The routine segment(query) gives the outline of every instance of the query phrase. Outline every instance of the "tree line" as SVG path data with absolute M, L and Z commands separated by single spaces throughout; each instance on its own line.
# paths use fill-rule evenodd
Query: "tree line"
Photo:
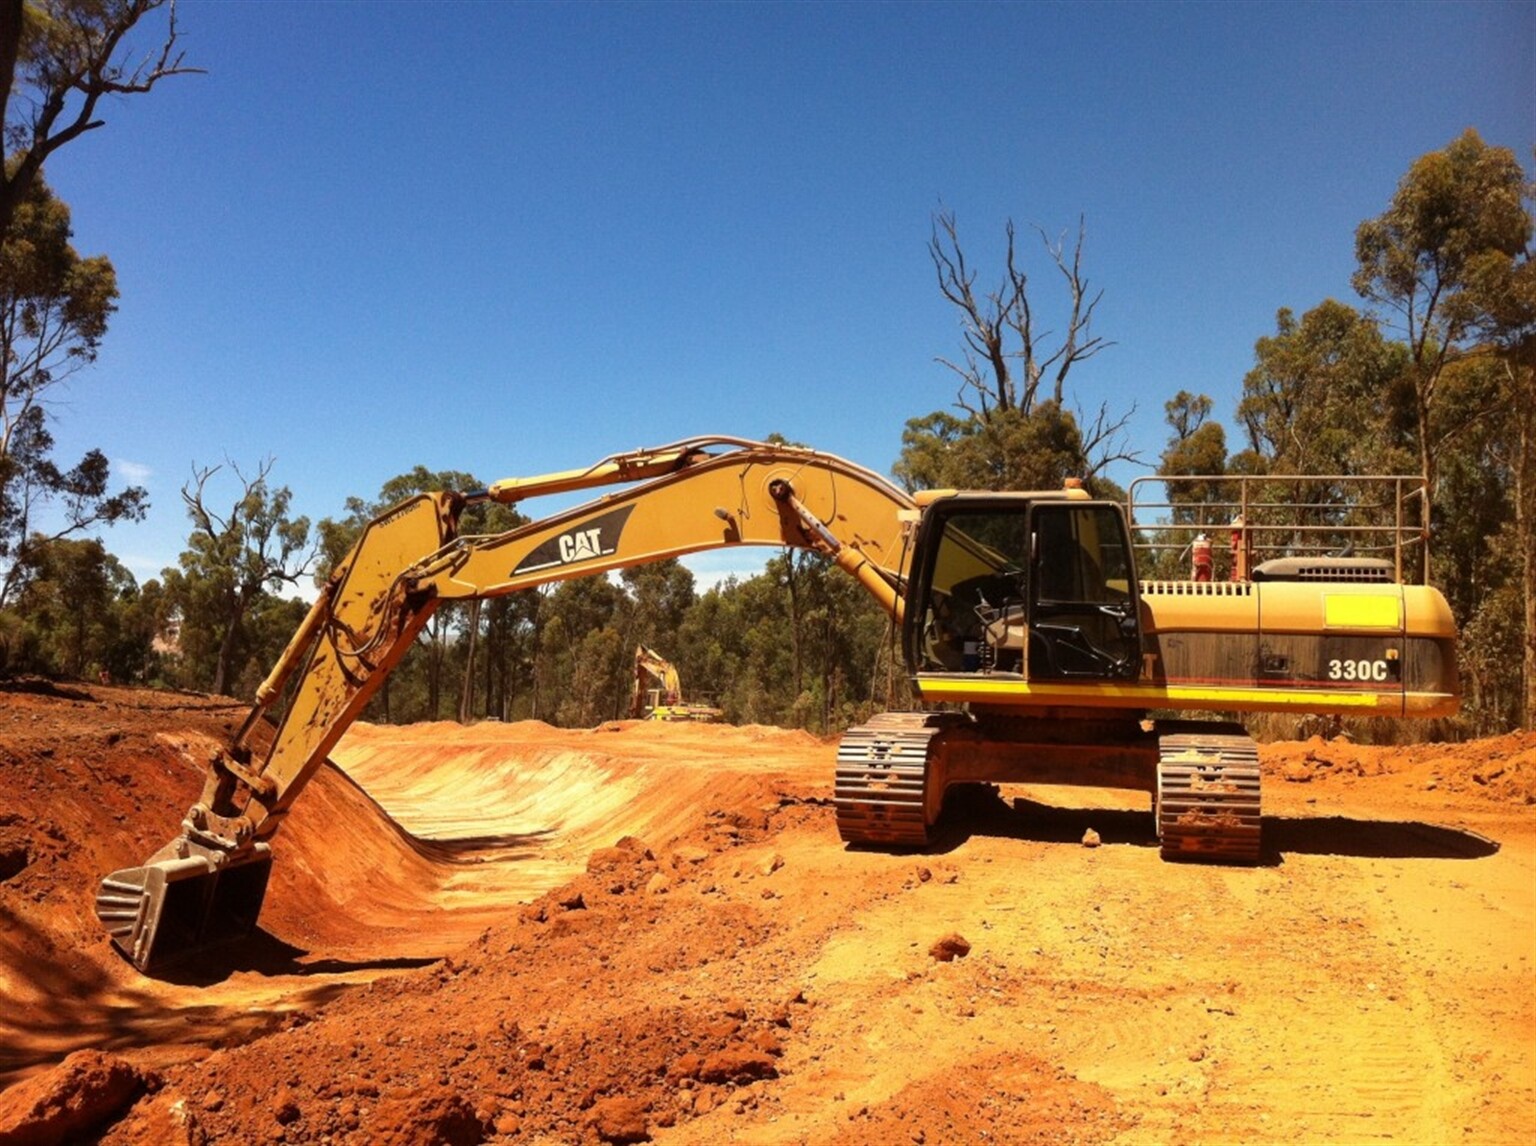
M 906 488 L 1047 489 L 1079 476 L 1100 496 L 1124 497 L 1107 472 L 1119 462 L 1179 481 L 1169 485 L 1170 516 L 1141 526 L 1221 525 L 1237 480 L 1307 483 L 1308 502 L 1343 501 L 1338 480 L 1369 473 L 1415 474 L 1423 484 L 1424 576 L 1444 590 L 1461 629 L 1466 733 L 1529 726 L 1536 714 L 1536 277 L 1532 267 L 1532 185 L 1516 156 L 1469 131 L 1411 164 L 1381 212 L 1356 229 L 1353 304 L 1327 297 L 1300 314 L 1280 308 L 1274 332 L 1260 336 L 1228 431 L 1208 395 L 1179 391 L 1164 405 L 1170 435 L 1155 462 L 1128 444 L 1129 409 L 1076 407 L 1071 376 L 1113 343 L 1094 329 L 1102 296 L 1084 272 L 1085 223 L 1057 238 L 1037 228 L 1026 252 L 1008 222 L 996 276 L 985 280 L 966 250 L 953 212 L 935 214 L 928 247 L 939 296 L 961 320 L 960 352 L 937 359 L 957 383 L 951 405 L 907 421 L 892 476 Z M 177 566 L 140 585 L 103 544 L 100 529 L 147 512 L 145 490 L 113 487 L 106 458 L 96 450 L 69 466 L 54 460 L 48 391 L 95 360 L 118 298 L 111 260 L 74 251 L 68 208 L 47 188 L 41 161 L 71 139 L 97 127 L 100 95 L 141 93 L 189 69 L 178 52 L 174 8 L 161 0 L 0 0 L 0 69 L 12 72 L 4 127 L 8 152 L 0 204 L 0 669 L 250 695 L 306 611 L 292 590 L 328 574 L 375 514 L 419 491 L 484 488 L 480 475 L 413 468 L 316 524 L 290 514 L 291 491 L 272 482 L 273 460 L 194 466 L 181 495 L 190 530 Z M 815 554 L 790 550 L 768 557 L 762 573 L 699 590 L 691 573 L 675 560 L 441 610 L 374 701 L 369 717 L 382 721 L 530 719 L 588 726 L 628 711 L 635 646 L 655 647 L 679 667 L 687 700 L 713 700 L 729 719 L 834 731 L 899 697 L 903 684 L 888 621 L 855 583 Z M 124 65 L 126 34 L 162 9 L 168 18 L 157 49 Z M 506 506 L 476 505 L 465 512 L 464 533 L 499 533 L 523 520 Z M 1045 287 L 1030 278 L 1032 261 L 1045 267 Z

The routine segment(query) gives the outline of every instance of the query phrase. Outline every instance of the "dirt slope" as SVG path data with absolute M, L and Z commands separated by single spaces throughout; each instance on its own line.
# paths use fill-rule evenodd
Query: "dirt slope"
M 144 980 L 112 954 L 89 912 L 96 877 L 162 844 L 197 791 L 199 756 L 242 712 L 212 700 L 96 687 L 0 696 L 0 1096 L 0 1131 L 51 1126 L 46 1109 L 89 1108 L 104 1119 L 80 1140 L 110 1142 L 885 1142 L 1524 1141 L 1536 1095 L 1536 735 L 1389 751 L 1321 741 L 1265 748 L 1268 864 L 1246 871 L 1161 863 L 1143 801 L 1116 793 L 1024 787 L 968 811 L 926 856 L 847 850 L 837 841 L 829 802 L 833 746 L 777 729 L 629 724 L 566 732 L 536 724 L 353 729 L 323 773 L 284 827 L 260 940 L 180 983 Z

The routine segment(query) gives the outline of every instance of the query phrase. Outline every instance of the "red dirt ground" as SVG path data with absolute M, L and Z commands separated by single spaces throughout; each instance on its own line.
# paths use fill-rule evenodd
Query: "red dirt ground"
M 620 723 L 578 732 L 538 724 L 353 728 L 285 824 L 259 936 L 171 981 L 146 980 L 113 952 L 91 914 L 98 877 L 144 859 L 171 836 L 199 788 L 201 760 L 245 713 L 233 701 L 106 687 L 36 685 L 0 691 L 0 1142 L 196 1143 L 808 1143 L 1525 1142 L 1536 1099 L 1536 734 L 1390 750 L 1322 740 L 1265 747 L 1267 863 L 1253 870 L 1162 863 L 1143 796 L 1089 790 L 1018 787 L 946 824 L 939 845 L 923 856 L 848 849 L 837 840 L 829 797 L 835 745 L 775 728 Z

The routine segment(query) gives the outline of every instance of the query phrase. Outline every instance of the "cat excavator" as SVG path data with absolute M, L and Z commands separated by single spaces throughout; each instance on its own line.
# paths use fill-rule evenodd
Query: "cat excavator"
M 1260 774 L 1254 741 L 1231 721 L 1190 721 L 1183 713 L 1275 712 L 1420 717 L 1448 716 L 1458 708 L 1454 626 L 1444 597 L 1428 586 L 1397 583 L 1355 562 L 1290 561 L 1240 582 L 1138 580 L 1126 510 L 1076 488 L 1026 492 L 903 491 L 870 470 L 821 451 L 727 437 L 703 437 L 609 457 L 586 468 L 494 483 L 486 491 L 418 494 L 372 520 L 337 567 L 265 681 L 237 733 L 208 762 L 203 790 L 171 841 L 142 864 L 108 874 L 97 891 L 96 914 L 119 950 L 146 974 L 255 929 L 272 863 L 272 842 L 293 803 L 438 607 L 721 547 L 790 546 L 822 553 L 867 589 L 893 619 L 914 695 L 913 710 L 884 713 L 845 733 L 838 748 L 834 790 L 837 828 L 848 844 L 917 849 L 927 844 L 948 792 L 960 785 L 1020 782 L 1122 787 L 1148 792 L 1164 857 L 1247 864 L 1261 859 Z M 610 486 L 623 488 L 492 536 L 459 533 L 465 506 Z
M 637 646 L 634 656 L 634 678 L 629 715 L 633 718 L 663 721 L 692 721 L 710 723 L 721 719 L 724 710 L 712 705 L 683 700 L 680 675 L 675 665 L 655 651 L 642 644 Z

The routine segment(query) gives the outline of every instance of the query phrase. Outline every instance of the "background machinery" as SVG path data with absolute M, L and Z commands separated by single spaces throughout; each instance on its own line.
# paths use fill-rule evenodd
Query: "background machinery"
M 1075 489 L 1010 493 L 904 492 L 870 470 L 814 450 L 712 436 L 608 458 L 584 469 L 499 482 L 483 492 L 418 494 L 374 519 L 336 570 L 268 677 L 231 743 L 210 761 L 203 791 L 172 841 L 142 864 L 107 875 L 98 892 L 96 912 L 117 946 L 144 972 L 254 929 L 271 867 L 271 841 L 295 799 L 442 601 L 484 598 L 707 549 L 740 545 L 796 546 L 824 553 L 868 590 L 894 619 L 919 711 L 885 713 L 846 733 L 838 749 L 835 790 L 838 830 L 848 842 L 922 847 L 954 785 L 1023 781 L 1131 788 L 1149 792 L 1164 856 L 1240 862 L 1260 859 L 1259 770 L 1255 745 L 1238 724 L 1148 718 L 1154 713 L 1278 711 L 1421 717 L 1448 715 L 1458 707 L 1453 626 L 1446 601 L 1434 589 L 1382 579 L 1332 579 L 1327 561 L 1248 582 L 1138 581 L 1125 510 Z M 494 536 L 459 535 L 463 506 L 617 484 L 625 488 Z
M 680 676 L 675 666 L 658 653 L 644 645 L 638 645 L 634 657 L 634 683 L 629 714 L 632 718 L 653 720 L 715 722 L 724 715 L 721 709 L 708 704 L 684 702 Z

